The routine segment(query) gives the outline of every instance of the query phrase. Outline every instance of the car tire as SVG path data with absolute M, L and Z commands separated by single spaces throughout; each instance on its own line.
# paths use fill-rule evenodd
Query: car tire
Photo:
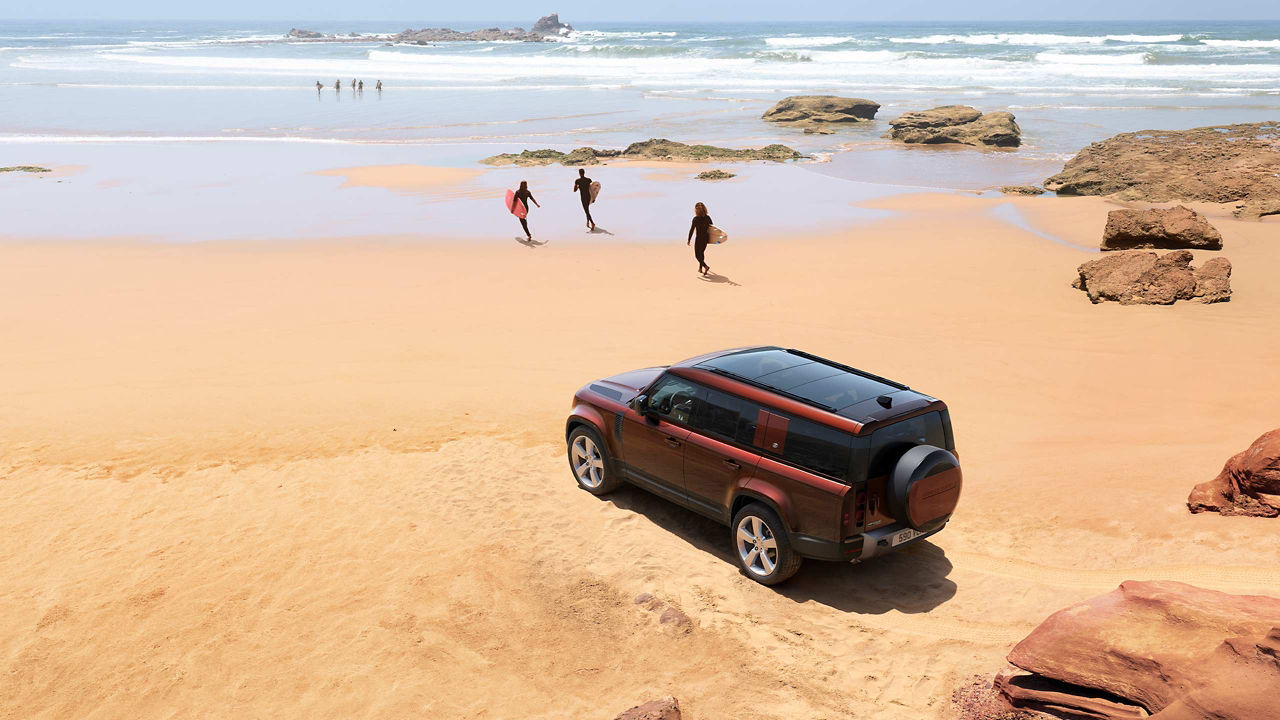
M 570 432 L 567 441 L 567 451 L 570 467 L 579 487 L 594 495 L 601 496 L 620 488 L 621 482 L 617 477 L 606 447 L 598 434 L 587 426 L 579 425 Z
M 799 569 L 803 560 L 792 548 L 785 525 L 775 511 L 761 503 L 752 503 L 745 506 L 735 515 L 731 527 L 731 542 L 735 559 L 745 575 L 755 581 L 768 586 L 779 584 L 793 576 Z

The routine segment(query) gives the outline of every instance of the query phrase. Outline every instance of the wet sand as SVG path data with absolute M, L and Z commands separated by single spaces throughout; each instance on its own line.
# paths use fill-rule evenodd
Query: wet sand
M 1009 205 L 1042 233 L 1095 245 L 1110 205 L 1104 200 L 915 195 L 868 202 L 890 215 L 806 238 L 742 232 L 707 253 L 716 277 L 703 281 L 683 238 L 639 237 L 527 247 L 512 241 L 477 244 L 440 236 L 169 244 L 115 240 L 0 243 L 0 328 L 11 341 L 0 345 L 0 644 L 7 681 L 0 688 L 2 714 L 29 717 L 607 717 L 651 697 L 677 695 L 689 719 L 949 717 L 949 694 L 972 674 L 997 670 L 1010 646 L 1053 611 L 1131 579 L 1176 579 L 1215 589 L 1280 595 L 1280 554 L 1274 521 L 1188 515 L 1185 494 L 1276 422 L 1280 338 L 1270 331 L 1279 302 L 1277 226 L 1216 219 L 1235 269 L 1231 303 L 1164 307 L 1093 306 L 1069 282 L 1089 253 L 1024 230 L 992 212 Z M 574 389 L 602 375 L 754 342 L 800 347 L 903 381 L 950 404 L 967 486 L 951 526 L 927 542 L 861 565 L 808 564 L 788 586 L 769 590 L 741 577 L 727 552 L 727 530 L 634 489 L 602 501 L 576 489 L 563 456 L 563 421 Z M 681 608 L 693 621 L 688 633 L 664 626 L 630 599 L 648 591 Z M 734 191 L 767 194 L 767 185 L 737 182 Z

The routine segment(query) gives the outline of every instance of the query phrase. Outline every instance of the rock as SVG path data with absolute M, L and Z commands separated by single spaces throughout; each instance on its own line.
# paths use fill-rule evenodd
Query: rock
M 8 167 L 0 167 L 0 173 L 11 172 L 40 173 L 45 173 L 52 172 L 52 169 L 36 166 L 10 166 Z
M 736 174 L 717 169 L 713 170 L 705 171 L 695 175 L 696 179 L 707 181 L 712 181 L 730 179 L 737 176 Z
M 1033 715 L 1028 712 L 1012 709 L 997 689 L 989 677 L 975 676 L 953 691 L 951 699 L 960 720 L 1036 720 L 1044 715 Z
M 1044 188 L 1033 185 L 1020 185 L 1016 186 L 1004 186 L 1000 188 L 1000 192 L 1007 194 L 1033 196 L 1041 195 L 1047 192 Z
M 1112 195 L 1120 199 L 1155 202 L 1194 201 L 1217 203 L 1237 203 L 1236 216 L 1251 218 L 1280 213 L 1280 152 L 1276 141 L 1280 136 L 1280 122 L 1272 122 L 1205 127 L 1182 131 L 1150 130 L 1118 134 L 1109 139 L 1089 145 L 1068 161 L 1061 172 L 1045 180 L 1045 187 L 1062 195 Z
M 1077 717 L 1109 718 L 1150 717 L 1161 720 L 1186 720 L 1193 717 L 1220 720 L 1280 720 L 1280 703 L 1275 703 L 1275 688 L 1280 686 L 1280 663 L 1275 652 L 1280 649 L 1280 598 L 1232 595 L 1175 582 L 1126 582 L 1115 591 L 1054 613 L 1011 651 L 1007 660 L 1030 676 L 1001 675 L 996 684 L 1013 706 L 1035 709 L 1050 707 L 1078 711 Z
M 676 698 L 668 697 L 663 699 L 650 701 L 630 709 L 616 716 L 615 720 L 681 720 L 681 712 Z
M 1186 250 L 1179 250 L 1162 255 L 1152 252 L 1133 250 L 1105 254 L 1101 258 L 1084 263 L 1078 267 L 1078 275 L 1072 287 L 1085 291 L 1093 303 L 1116 301 L 1123 305 L 1138 304 L 1168 305 L 1180 300 L 1198 300 L 1202 302 L 1221 302 L 1229 299 L 1231 292 L 1229 285 L 1230 263 L 1224 258 L 1214 258 L 1222 263 L 1211 261 L 1198 270 L 1191 267 L 1192 253 Z
M 539 19 L 532 28 L 531 32 L 540 35 L 563 35 L 573 31 L 572 27 L 566 23 L 562 23 L 559 18 L 558 13 L 553 13 Z
M 892 129 L 887 137 L 909 144 L 949 144 L 954 143 L 978 146 L 1015 147 L 1020 146 L 1020 130 L 1013 115 L 1007 112 L 993 112 L 984 114 L 970 106 L 951 105 L 938 107 L 929 110 L 905 113 L 890 122 Z
M 668 606 L 659 617 L 660 624 L 673 626 L 679 629 L 689 629 L 693 626 L 690 618 L 678 608 L 674 606 Z
M 285 37 L 291 39 L 320 39 L 325 37 L 324 33 L 302 29 L 293 28 L 287 33 Z
M 659 161 L 686 162 L 767 160 L 780 161 L 800 158 L 800 154 L 792 148 L 776 144 L 757 149 L 734 149 L 703 145 L 689 145 L 664 139 L 653 139 L 646 141 L 633 143 L 624 150 L 601 150 L 588 147 L 576 149 L 568 154 L 552 149 L 533 150 L 495 155 L 480 161 L 485 164 L 498 166 L 507 165 L 533 166 L 560 163 L 566 165 L 588 165 L 597 164 L 599 159 L 618 157 Z
M 1191 513 L 1216 512 L 1226 515 L 1244 515 L 1262 517 L 1280 517 L 1280 428 L 1262 435 L 1247 449 L 1229 459 L 1217 477 L 1194 488 L 1187 500 Z
M 816 95 L 812 96 L 791 96 L 781 100 L 763 114 L 762 119 L 769 122 L 781 123 L 804 127 L 806 133 L 830 134 L 832 130 L 824 126 L 830 124 L 867 122 L 873 119 L 881 105 L 872 101 L 859 98 L 849 98 L 827 95 Z
M 1203 215 L 1183 206 L 1173 208 L 1140 210 L 1132 209 L 1122 209 L 1109 211 L 1101 245 L 1102 250 L 1119 250 L 1141 248 L 1176 249 L 1184 248 L 1195 249 L 1220 250 L 1223 245 L 1222 234 L 1206 220 Z
M 438 42 L 448 42 L 473 41 L 492 42 L 499 41 L 542 42 L 546 41 L 545 35 L 534 32 L 527 32 L 519 27 L 505 30 L 494 27 L 478 30 L 462 32 L 447 28 L 426 28 L 418 30 L 407 29 L 393 36 L 392 40 L 399 43 L 422 44 Z

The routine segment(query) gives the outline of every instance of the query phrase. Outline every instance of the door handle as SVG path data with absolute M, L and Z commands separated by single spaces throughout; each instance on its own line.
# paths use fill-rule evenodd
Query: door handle
M 666 437 L 665 441 L 667 445 L 673 448 L 677 448 L 681 446 L 681 442 L 671 437 Z
M 727 459 L 723 459 L 722 463 L 734 470 L 740 470 L 742 465 L 732 460 Z

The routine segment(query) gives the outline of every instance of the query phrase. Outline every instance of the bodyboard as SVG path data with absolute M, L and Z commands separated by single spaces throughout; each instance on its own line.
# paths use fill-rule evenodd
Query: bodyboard
M 597 181 L 593 181 L 589 187 L 590 203 L 594 204 L 601 189 L 601 184 Z
M 722 244 L 728 240 L 728 235 L 725 231 L 713 225 L 708 228 L 709 234 L 709 244 Z

